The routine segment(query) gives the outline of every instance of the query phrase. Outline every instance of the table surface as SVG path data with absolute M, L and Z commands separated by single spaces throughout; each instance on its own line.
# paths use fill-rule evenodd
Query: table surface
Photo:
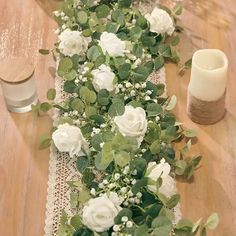
M 179 121 L 184 122 L 186 127 L 196 129 L 198 133 L 198 143 L 194 145 L 192 153 L 203 155 L 203 160 L 200 168 L 196 172 L 192 183 L 182 182 L 177 182 L 181 195 L 181 202 L 183 214 L 194 221 L 207 216 L 212 212 L 218 212 L 221 220 L 218 229 L 208 235 L 223 236 L 231 236 L 236 235 L 236 121 L 236 82 L 235 78 L 236 68 L 236 30 L 235 26 L 236 20 L 236 0 L 183 0 L 185 10 L 182 19 L 183 25 L 187 28 L 187 33 L 183 38 L 182 47 L 185 56 L 191 55 L 192 51 L 198 48 L 218 48 L 226 52 L 230 63 L 226 104 L 227 110 L 225 118 L 217 124 L 210 126 L 203 126 L 192 123 L 186 114 L 186 92 L 190 74 L 188 70 L 183 78 L 177 75 L 178 68 L 171 64 L 167 66 L 167 80 L 169 95 L 176 94 L 178 99 L 178 104 L 175 111 Z M 17 236 L 42 236 L 44 227 L 48 172 L 49 150 L 38 150 L 38 142 L 40 134 L 48 132 L 52 125 L 52 118 L 47 114 L 36 118 L 32 113 L 20 114 L 9 113 L 6 109 L 2 95 L 0 90 L 0 215 L 0 235 Z M 38 48 L 52 48 L 55 41 L 53 30 L 55 23 L 45 12 L 51 12 L 53 0 L 38 0 L 39 4 L 33 0 L 0 0 L 0 59 L 13 55 L 22 55 L 29 56 L 35 64 L 39 100 L 44 101 L 47 89 L 54 86 L 53 74 L 54 62 L 50 56 L 43 56 L 38 53 Z

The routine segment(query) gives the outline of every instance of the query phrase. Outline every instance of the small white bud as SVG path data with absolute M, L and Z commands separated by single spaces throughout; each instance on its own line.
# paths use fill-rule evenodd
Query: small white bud
M 133 225 L 134 224 L 130 221 L 129 220 L 126 224 L 127 228 L 131 228 Z
M 93 187 L 90 192 L 94 197 L 96 195 L 96 191 Z
M 104 142 L 100 143 L 100 148 L 103 148 L 104 144 Z
M 128 174 L 129 170 L 130 170 L 129 166 L 126 166 L 123 171 L 124 174 Z
M 131 90 L 130 94 L 131 96 L 135 96 L 136 94 L 135 90 Z
M 106 125 L 108 124 L 104 123 L 99 126 L 102 128 L 104 128 L 108 126 Z
M 133 185 L 137 182 L 135 178 L 132 182 Z
M 57 17 L 61 16 L 60 15 L 59 11 L 54 11 L 53 14 Z
M 133 85 L 129 82 L 128 82 L 125 84 L 126 88 L 129 88 Z
M 54 32 L 55 34 L 59 34 L 60 33 L 60 29 L 57 28 Z
M 64 17 L 66 15 L 64 14 L 66 13 L 62 12 L 60 13 L 61 17 Z
M 142 88 L 146 88 L 146 83 L 143 83 L 142 86 Z
M 134 197 L 132 196 L 134 195 L 132 191 L 130 190 L 128 193 L 129 198 L 130 197 Z
M 135 195 L 139 198 L 143 197 L 142 196 L 142 193 L 140 192 L 139 192 Z
M 116 173 L 114 176 L 115 180 L 119 180 L 121 176 L 119 173 Z
M 151 95 L 152 93 L 152 91 L 151 90 L 147 90 L 146 93 L 146 94 Z
M 150 96 L 145 96 L 144 100 L 145 99 L 147 101 L 151 99 Z
M 127 192 L 127 188 L 126 187 L 122 187 L 121 190 L 122 193 L 126 193 Z
M 127 216 L 123 216 L 121 219 L 122 222 L 127 222 L 128 221 L 128 217 Z
M 120 230 L 120 226 L 118 225 L 114 225 L 113 228 L 114 231 L 117 232 Z
M 136 83 L 135 86 L 136 89 L 139 89 L 141 87 L 139 83 Z
M 135 199 L 134 198 L 130 198 L 129 201 L 130 203 L 134 203 L 135 201 Z
M 160 119 L 159 115 L 158 117 L 157 115 L 155 119 L 156 121 L 157 123 Z
M 104 181 L 103 179 L 103 184 L 107 185 L 108 183 L 109 182 L 105 179 Z
M 103 183 L 99 183 L 98 186 L 99 188 L 103 189 L 104 188 L 104 184 Z
M 64 24 L 61 26 L 64 31 L 66 29 L 66 25 Z
M 113 183 L 112 183 L 108 185 L 109 189 L 113 189 L 116 185 Z

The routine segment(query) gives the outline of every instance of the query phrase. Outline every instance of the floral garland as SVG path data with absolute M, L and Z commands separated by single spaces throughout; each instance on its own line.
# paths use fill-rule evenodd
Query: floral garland
M 150 74 L 164 66 L 166 60 L 178 63 L 179 59 L 178 54 L 175 48 L 179 41 L 175 18 L 182 12 L 181 5 L 176 5 L 173 10 L 166 8 L 155 8 L 152 13 L 144 16 L 132 6 L 131 0 L 106 1 L 84 0 L 66 0 L 59 10 L 53 13 L 60 26 L 56 31 L 59 41 L 55 46 L 54 54 L 58 62 L 57 73 L 64 80 L 64 91 L 70 94 L 70 98 L 58 104 L 54 102 L 56 95 L 55 89 L 50 89 L 47 94 L 48 101 L 33 107 L 34 111 L 46 111 L 56 107 L 60 112 L 60 116 L 56 121 L 50 137 L 44 137 L 41 141 L 41 148 L 49 146 L 52 140 L 59 152 L 68 152 L 71 157 L 78 156 L 77 168 L 82 177 L 82 181 L 72 181 L 68 183 L 72 187 L 71 205 L 78 213 L 74 216 L 68 216 L 63 212 L 58 236 L 74 235 L 117 236 L 134 235 L 138 236 L 155 235 L 167 236 L 172 235 L 195 235 L 200 231 L 201 235 L 206 235 L 206 229 L 214 229 L 219 221 L 216 213 L 212 214 L 204 224 L 201 220 L 194 224 L 185 219 L 177 220 L 173 211 L 179 203 L 179 197 L 174 179 L 175 175 L 182 176 L 188 179 L 192 177 L 194 170 L 198 165 L 201 157 L 189 157 L 188 152 L 191 147 L 191 138 L 195 137 L 195 132 L 191 130 L 185 130 L 170 111 L 175 107 L 176 97 L 168 98 L 162 95 L 164 91 L 164 84 L 155 84 L 148 80 Z M 184 139 L 189 141 L 179 150 L 174 149 L 174 144 Z M 47 50 L 41 49 L 40 53 L 47 54 Z

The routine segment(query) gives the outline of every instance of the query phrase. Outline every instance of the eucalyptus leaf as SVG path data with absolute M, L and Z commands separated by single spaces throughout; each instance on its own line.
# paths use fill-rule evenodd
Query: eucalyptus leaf
M 101 51 L 99 47 L 94 45 L 95 46 L 90 47 L 87 52 L 87 58 L 92 61 L 96 61 L 99 56 L 101 55 Z
M 169 236 L 169 235 L 171 231 L 173 226 L 172 227 L 172 223 L 167 217 L 163 216 L 160 216 L 156 218 L 152 221 L 152 226 L 154 229 L 154 234 L 164 236 Z
M 39 143 L 39 148 L 42 149 L 48 148 L 51 144 L 51 137 L 48 135 L 44 134 L 40 136 Z
M 49 89 L 47 93 L 47 99 L 52 101 L 53 100 L 55 99 L 56 95 L 56 90 L 54 89 Z
M 206 228 L 213 230 L 218 226 L 219 222 L 219 217 L 217 213 L 213 213 L 212 216 L 211 214 L 207 220 L 206 225 L 205 223 Z

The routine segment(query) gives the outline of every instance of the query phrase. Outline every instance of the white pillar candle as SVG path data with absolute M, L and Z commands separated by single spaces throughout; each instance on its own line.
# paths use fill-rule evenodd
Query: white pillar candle
M 205 101 L 216 101 L 222 97 L 225 92 L 226 88 L 226 82 L 228 65 L 228 61 L 226 55 L 221 51 L 217 49 L 203 49 L 195 52 L 193 56 L 192 62 L 191 77 L 188 89 L 189 94 L 200 100 Z

